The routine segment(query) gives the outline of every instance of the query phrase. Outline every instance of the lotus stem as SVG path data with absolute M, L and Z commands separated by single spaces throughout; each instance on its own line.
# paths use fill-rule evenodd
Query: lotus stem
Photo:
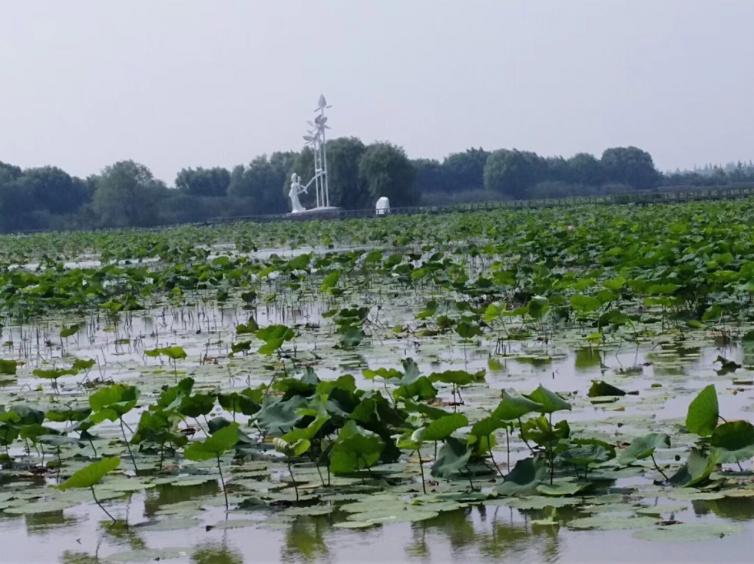
M 491 460 L 497 472 L 502 479 L 504 476 L 496 462 L 494 457 L 490 441 L 490 436 L 487 437 L 488 445 L 488 452 Z
M 506 458 L 507 470 L 509 473 L 510 469 L 510 447 L 509 430 L 507 426 L 505 427 L 506 439 Z
M 654 456 L 653 452 L 650 456 L 655 468 L 663 477 L 665 481 L 669 480 L 668 476 L 667 476 L 657 463 Z
M 89 436 L 88 441 L 93 451 L 94 457 L 97 458 L 98 456 L 96 448 L 91 437 L 90 438 Z
M 289 472 L 293 485 L 295 493 L 296 501 L 298 504 L 299 500 L 299 494 L 296 481 L 292 471 L 292 466 L 291 461 L 292 460 L 288 459 L 287 464 Z
M 135 473 L 138 473 L 138 468 L 136 463 L 135 458 L 131 449 L 129 441 L 128 441 L 125 433 L 124 422 L 121 416 L 119 419 L 120 423 L 120 426 L 124 442 L 125 442 L 127 449 L 133 465 Z
M 221 461 L 220 456 L 217 456 L 216 460 L 222 488 L 225 502 L 226 514 L 229 510 L 229 504 L 226 487 L 222 471 L 221 465 Z
M 208 438 L 210 435 L 208 431 L 204 429 L 204 428 L 196 417 L 191 418 L 193 419 L 196 425 L 202 433 L 203 432 Z
M 105 508 L 96 497 L 95 491 L 93 486 L 90 486 L 90 490 L 92 494 L 93 498 L 95 502 L 100 508 L 115 524 L 117 521 Z
M 472 478 L 472 473 L 467 464 L 465 468 L 466 470 L 468 479 L 470 487 L 470 490 L 473 492 L 475 489 Z
M 423 493 L 426 495 L 427 493 L 426 488 L 425 477 L 423 467 L 423 462 L 421 456 L 420 450 L 418 448 L 416 451 L 418 458 L 419 462 L 420 474 L 421 476 Z
M 534 453 L 534 449 L 531 446 L 526 439 L 524 434 L 523 431 L 522 422 L 520 418 L 518 420 L 519 425 L 519 429 L 521 438 L 526 446 L 529 448 L 530 452 Z
M 323 487 L 327 487 L 327 485 L 324 480 L 324 478 L 322 474 L 321 469 L 315 457 L 310 453 L 310 457 L 315 466 L 316 469 Z

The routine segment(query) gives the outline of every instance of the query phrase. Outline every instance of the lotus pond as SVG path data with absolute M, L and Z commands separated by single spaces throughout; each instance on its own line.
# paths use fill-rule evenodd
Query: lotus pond
M 545 561 L 747 561 L 754 527 L 754 427 L 750 422 L 754 398 L 754 200 L 734 202 L 491 211 L 362 220 L 228 225 L 117 232 L 48 234 L 0 237 L 0 529 L 5 561 L 117 562 L 162 560 L 179 562 L 488 560 Z

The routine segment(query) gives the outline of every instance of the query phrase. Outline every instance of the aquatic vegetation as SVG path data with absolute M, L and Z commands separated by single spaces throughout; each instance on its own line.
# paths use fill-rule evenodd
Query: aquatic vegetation
M 134 492 L 148 497 L 165 488 L 199 488 L 198 496 L 166 503 L 143 523 L 130 518 L 127 530 L 193 530 L 212 507 L 221 507 L 228 521 L 205 523 L 210 528 L 286 527 L 303 516 L 324 516 L 343 533 L 393 523 L 431 524 L 463 512 L 503 505 L 531 518 L 532 526 L 565 534 L 586 529 L 629 531 L 638 539 L 681 539 L 706 522 L 703 513 L 666 510 L 681 504 L 720 502 L 753 498 L 754 427 L 749 417 L 754 361 L 753 336 L 754 201 L 730 203 L 489 211 L 351 221 L 193 227 L 149 231 L 55 234 L 8 238 L 0 256 L 0 444 L 4 445 L 0 478 L 23 488 L 0 486 L 0 511 L 13 515 L 93 503 L 76 496 L 75 488 L 89 488 L 96 505 L 118 504 Z M 708 523 L 727 535 L 739 530 L 727 523 Z
M 66 480 L 57 487 L 62 490 L 66 490 L 70 488 L 89 488 L 95 502 L 112 521 L 116 523 L 116 519 L 105 509 L 97 498 L 95 493 L 94 486 L 101 481 L 104 476 L 118 467 L 120 463 L 119 457 L 108 457 L 92 463 L 78 470 Z

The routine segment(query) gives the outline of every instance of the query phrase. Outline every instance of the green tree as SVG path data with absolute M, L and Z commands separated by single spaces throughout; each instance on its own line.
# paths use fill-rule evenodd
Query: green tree
M 151 171 L 145 166 L 133 161 L 121 161 L 106 168 L 96 180 L 96 187 L 93 197 L 93 207 L 101 225 L 115 227 L 138 226 L 149 226 L 158 223 L 157 204 L 160 198 L 168 193 L 163 183 L 153 178 Z
M 261 156 L 254 159 L 247 167 L 239 166 L 232 171 L 227 194 L 238 197 L 253 198 L 254 204 L 254 213 L 262 214 L 271 213 L 284 213 L 288 208 L 282 189 L 293 167 L 296 152 L 275 152 L 269 158 Z
M 660 180 L 660 175 L 655 168 L 651 155 L 647 152 L 633 146 L 610 148 L 604 151 L 601 160 L 607 181 L 625 184 L 640 189 L 651 188 L 657 186 Z
M 183 169 L 178 173 L 175 182 L 176 188 L 185 193 L 196 196 L 204 196 L 219 197 L 226 196 L 231 178 L 230 172 L 227 169 L 220 167 L 205 169 L 200 167 L 196 169 L 191 168 Z
M 77 178 L 72 177 L 58 167 L 42 167 L 38 168 L 27 169 L 17 181 L 23 189 L 29 193 L 34 209 L 43 209 L 55 214 L 63 214 L 75 212 L 89 200 L 90 194 L 85 182 Z
M 365 145 L 358 139 L 353 137 L 342 137 L 327 142 L 328 185 L 331 205 L 339 206 L 348 209 L 359 209 L 369 206 L 371 198 L 359 175 L 359 162 L 366 149 Z M 308 180 L 304 174 L 302 178 Z
M 445 189 L 456 192 L 461 191 L 480 189 L 484 186 L 484 173 L 485 165 L 490 153 L 481 148 L 471 148 L 461 153 L 455 153 L 448 156 L 443 162 L 442 166 L 445 173 L 446 179 L 444 183 Z
M 601 162 L 591 154 L 583 153 L 579 153 L 568 159 L 567 163 L 570 170 L 570 180 L 576 183 L 591 186 L 598 186 L 602 184 L 604 179 L 604 173 Z
M 567 161 L 561 156 L 551 157 L 541 158 L 543 166 L 542 176 L 540 180 L 568 183 L 573 182 L 571 175 L 571 171 Z
M 0 161 L 0 186 L 7 184 L 15 180 L 21 176 L 22 172 L 21 168 L 14 165 L 11 165 Z
M 416 177 L 415 182 L 417 191 L 421 194 L 436 192 L 444 192 L 450 190 L 453 184 L 449 182 L 449 176 L 443 166 L 439 161 L 432 159 L 414 159 L 411 162 L 416 172 Z
M 0 228 L 4 231 L 18 231 L 35 228 L 36 226 L 32 220 L 30 214 L 33 208 L 33 203 L 30 192 L 24 188 L 17 178 L 6 182 L 0 181 Z
M 519 199 L 527 197 L 527 191 L 546 176 L 546 164 L 544 160 L 534 153 L 515 150 L 503 150 L 494 151 L 486 161 L 484 172 L 484 184 L 486 189 L 500 193 L 514 199 Z
M 420 195 L 415 188 L 415 171 L 409 160 L 402 149 L 387 143 L 376 143 L 367 147 L 359 162 L 359 176 L 371 197 L 373 202 L 381 196 L 387 196 L 390 200 L 391 206 L 410 206 L 418 203 Z
M 9 231 L 23 229 L 27 220 L 24 212 L 30 208 L 31 204 L 30 198 L 25 193 L 18 184 L 17 180 L 22 174 L 22 170 L 18 167 L 0 161 L 0 228 L 4 231 Z

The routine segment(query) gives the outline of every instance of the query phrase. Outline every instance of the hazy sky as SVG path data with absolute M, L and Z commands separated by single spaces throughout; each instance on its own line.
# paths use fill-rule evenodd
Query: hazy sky
M 530 149 L 544 155 L 601 152 L 605 147 L 634 144 L 650 151 L 661 170 L 754 158 L 754 0 L 591 0 L 455 0 L 259 0 L 0 0 L 0 160 L 28 167 L 52 163 L 83 177 L 119 160 L 131 158 L 148 165 L 157 176 L 171 183 L 180 167 L 244 164 L 257 154 L 302 147 L 301 136 L 321 91 L 333 106 L 330 119 L 334 136 L 355 135 L 366 141 L 387 140 L 403 146 L 411 157 L 441 157 L 471 146 Z

